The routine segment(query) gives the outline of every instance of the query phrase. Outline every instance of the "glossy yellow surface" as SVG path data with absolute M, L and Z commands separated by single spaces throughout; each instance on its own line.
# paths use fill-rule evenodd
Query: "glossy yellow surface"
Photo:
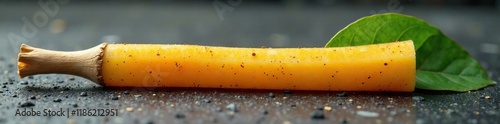
M 128 87 L 192 87 L 215 88 L 262 89 L 314 90 L 347 91 L 397 91 L 410 92 L 414 90 L 416 77 L 415 52 L 412 41 L 398 42 L 362 46 L 330 48 L 239 48 L 204 46 L 186 45 L 109 44 L 106 48 L 103 59 L 102 70 L 103 79 L 106 86 Z

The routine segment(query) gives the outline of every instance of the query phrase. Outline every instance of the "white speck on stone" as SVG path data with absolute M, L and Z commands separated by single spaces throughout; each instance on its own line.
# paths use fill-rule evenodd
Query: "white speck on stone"
M 331 111 L 332 109 L 333 108 L 329 106 L 325 106 L 324 109 L 325 110 L 327 111 Z
M 130 112 L 134 111 L 134 108 L 132 107 L 128 107 L 127 106 L 126 111 Z
M 365 111 L 359 110 L 361 111 L 357 111 L 356 114 L 360 116 L 367 117 L 378 117 L 379 115 L 379 113 L 367 111 Z

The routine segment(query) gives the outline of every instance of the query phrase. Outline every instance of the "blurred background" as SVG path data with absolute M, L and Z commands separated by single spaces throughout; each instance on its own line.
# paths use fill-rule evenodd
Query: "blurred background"
M 489 67 L 486 61 L 493 61 L 497 59 L 500 40 L 500 0 L 336 0 L 201 0 L 197 1 L 175 0 L 130 0 L 126 1 L 104 0 L 86 1 L 62 0 L 15 1 L 0 1 L 0 56 L 14 62 L 20 43 L 26 43 L 30 45 L 49 49 L 62 50 L 77 50 L 89 48 L 103 42 L 131 43 L 191 44 L 225 46 L 252 47 L 268 46 L 273 47 L 322 47 L 337 32 L 350 23 L 362 17 L 378 13 L 395 12 L 411 15 L 425 20 L 439 28 L 446 34 L 464 46 L 474 57 L 488 59 L 482 62 L 483 66 Z

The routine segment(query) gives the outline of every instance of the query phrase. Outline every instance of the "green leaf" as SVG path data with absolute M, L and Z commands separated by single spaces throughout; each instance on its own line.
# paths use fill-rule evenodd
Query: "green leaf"
M 353 46 L 391 42 L 409 40 L 413 40 L 416 52 L 416 66 L 417 70 L 416 79 L 416 88 L 430 90 L 465 91 L 475 90 L 497 83 L 488 77 L 485 71 L 475 59 L 470 55 L 457 43 L 445 35 L 438 29 L 422 20 L 411 16 L 394 13 L 387 13 L 385 14 L 378 14 L 362 18 L 350 24 L 339 32 L 327 43 L 325 47 L 332 47 Z

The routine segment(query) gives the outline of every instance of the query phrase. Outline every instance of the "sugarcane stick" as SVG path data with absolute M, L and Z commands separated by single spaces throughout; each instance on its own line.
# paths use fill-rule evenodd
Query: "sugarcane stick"
M 320 90 L 333 91 L 391 91 L 410 92 L 414 90 L 416 77 L 415 60 L 415 52 L 412 40 L 370 45 L 332 48 L 248 48 L 226 47 L 191 45 L 159 44 L 102 44 L 86 50 L 69 52 L 46 50 L 22 44 L 18 60 L 18 73 L 21 78 L 31 75 L 56 73 L 61 74 L 69 74 L 84 77 L 103 86 L 112 87 L 188 87 L 211 88 L 250 89 Z

